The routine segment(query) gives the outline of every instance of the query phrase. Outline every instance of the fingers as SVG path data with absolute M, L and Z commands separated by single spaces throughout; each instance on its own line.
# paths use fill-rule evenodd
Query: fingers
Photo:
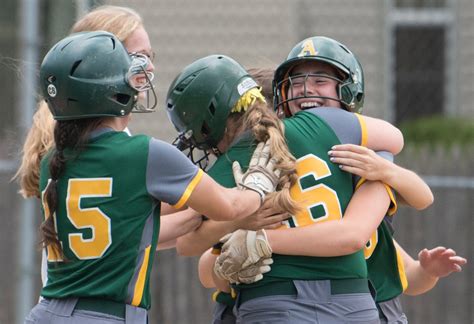
M 331 157 L 330 160 L 331 162 L 345 166 L 358 167 L 356 168 L 364 169 L 364 168 L 366 165 L 367 164 L 363 161 L 362 161 L 355 159 L 349 158 L 335 157 Z
M 242 179 L 243 175 L 243 173 L 240 165 L 239 162 L 235 161 L 232 164 L 232 168 L 235 181 L 236 185 L 238 186 Z
M 253 154 L 249 164 L 249 168 L 257 165 L 259 161 L 261 153 L 265 144 L 266 143 L 260 142 L 257 146 Z
M 270 152 L 270 142 L 268 141 L 267 140 L 264 144 L 259 156 L 258 165 L 264 167 L 268 168 L 267 164 L 269 164 Z
M 362 154 L 367 154 L 371 150 L 363 146 L 352 144 L 341 144 L 339 145 L 334 145 L 331 149 L 331 150 L 336 151 L 347 151 Z
M 449 260 L 454 263 L 458 265 L 465 265 L 467 263 L 467 259 L 466 259 L 462 257 L 456 256 L 452 256 L 454 257 L 450 257 Z

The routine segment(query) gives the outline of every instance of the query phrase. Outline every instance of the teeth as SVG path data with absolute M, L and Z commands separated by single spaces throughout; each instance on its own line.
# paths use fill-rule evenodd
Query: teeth
M 321 105 L 317 102 L 305 102 L 300 105 L 300 106 L 302 109 L 306 109 L 315 107 L 319 107 Z

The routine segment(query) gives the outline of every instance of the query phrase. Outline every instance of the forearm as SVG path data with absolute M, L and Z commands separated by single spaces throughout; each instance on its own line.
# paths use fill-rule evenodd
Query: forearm
M 408 295 L 413 295 L 411 296 L 422 294 L 432 289 L 437 283 L 439 279 L 438 277 L 434 277 L 428 274 L 421 266 L 419 261 L 414 260 L 412 264 L 405 268 L 405 272 L 407 277 L 408 286 L 404 293 Z
M 347 255 L 355 252 L 363 248 L 377 228 L 385 215 L 390 202 L 389 197 L 382 182 L 369 182 L 363 184 L 356 192 L 346 210 L 343 218 L 339 220 L 329 221 L 318 223 L 312 225 L 282 230 L 267 230 L 269 241 L 274 253 L 294 255 L 319 256 L 325 257 Z
M 390 163 L 386 170 L 386 175 L 383 181 L 397 192 L 401 197 L 405 203 L 418 210 L 423 210 L 432 204 L 434 199 L 433 195 L 428 185 L 415 173 L 393 163 Z
M 198 271 L 201 284 L 206 288 L 215 288 L 215 283 L 213 277 L 213 269 L 214 265 L 217 255 L 212 254 L 210 250 L 206 250 L 201 256 L 199 260 Z
M 219 222 L 208 220 L 203 222 L 196 230 L 178 238 L 176 248 L 179 255 L 188 256 L 195 256 L 203 253 L 213 245 L 219 241 L 221 237 L 235 230 L 236 228 L 236 223 L 231 221 L 225 222 Z
M 311 256 L 328 257 L 345 255 L 354 253 L 361 249 L 364 244 L 357 230 L 351 226 L 350 222 L 344 222 L 344 220 L 336 220 L 334 221 L 329 221 L 319 224 L 315 224 L 306 226 L 280 230 L 266 230 L 269 243 L 274 253 L 288 255 Z
M 190 196 L 186 204 L 197 211 L 213 220 L 222 221 L 228 221 L 246 217 L 255 212 L 261 206 L 261 200 L 260 196 L 257 192 L 250 190 L 241 190 L 225 188 L 219 185 L 211 178 L 208 175 L 204 174 Z
M 176 238 L 185 234 L 193 230 L 199 224 L 195 222 L 195 218 L 200 217 L 200 214 L 190 208 L 183 211 L 168 215 L 160 217 L 160 231 L 158 241 L 158 243 L 161 243 L 176 239 Z
M 406 279 L 407 277 L 408 287 L 403 293 L 409 295 L 418 295 L 426 292 L 432 289 L 436 284 L 439 278 L 431 275 L 424 270 L 419 261 L 414 259 L 394 240 L 394 244 L 398 252 L 401 256 L 404 264 Z
M 172 239 L 167 241 L 159 242 L 157 245 L 156 251 L 164 250 L 174 248 L 176 247 L 177 239 Z

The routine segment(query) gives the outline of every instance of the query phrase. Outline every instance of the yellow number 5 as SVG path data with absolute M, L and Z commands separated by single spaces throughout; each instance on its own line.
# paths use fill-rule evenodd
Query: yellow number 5
M 91 178 L 89 179 L 69 179 L 68 190 L 66 201 L 67 215 L 72 224 L 78 229 L 84 229 L 89 228 L 92 232 L 92 237 L 86 240 L 81 233 L 71 233 L 68 235 L 70 248 L 79 259 L 92 259 L 101 257 L 106 251 L 112 243 L 110 218 L 97 207 L 89 208 L 81 208 L 81 198 L 111 197 L 112 193 L 112 178 Z

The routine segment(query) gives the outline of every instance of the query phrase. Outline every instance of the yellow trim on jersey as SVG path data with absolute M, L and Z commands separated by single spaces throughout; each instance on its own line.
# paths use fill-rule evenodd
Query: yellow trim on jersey
M 204 173 L 201 169 L 199 169 L 196 175 L 192 180 L 177 203 L 173 206 L 174 208 L 179 209 L 186 203 L 195 188 L 200 181 Z
M 389 216 L 393 216 L 396 212 L 398 209 L 398 207 L 395 196 L 394 195 L 391 187 L 384 183 L 384 186 L 390 198 L 391 203 L 390 204 L 388 211 L 387 209 L 387 213 Z M 359 189 L 362 184 L 368 180 L 364 178 L 362 178 L 357 182 L 355 190 Z
M 145 249 L 144 255 L 144 259 L 140 269 L 138 277 L 135 286 L 132 303 L 130 303 L 134 306 L 139 306 L 143 296 L 145 284 L 146 275 L 147 271 L 149 258 L 151 247 L 151 245 Z
M 359 145 L 366 147 L 367 145 L 368 138 L 367 127 L 365 121 L 361 115 L 357 113 L 355 113 L 355 114 L 359 121 L 361 129 L 361 144 Z
M 215 302 L 217 302 L 217 297 L 220 293 L 221 291 L 219 290 L 217 290 L 213 292 L 212 296 L 212 300 Z
M 396 212 L 398 208 L 398 207 L 395 196 L 394 195 L 391 187 L 384 183 L 384 185 L 388 194 L 390 198 L 391 202 L 390 206 L 387 212 L 389 216 L 393 216 Z
M 398 250 L 399 249 L 396 249 L 397 261 L 398 270 L 400 282 L 401 282 L 403 291 L 407 290 L 408 284 L 404 266 L 403 259 L 401 255 Z

